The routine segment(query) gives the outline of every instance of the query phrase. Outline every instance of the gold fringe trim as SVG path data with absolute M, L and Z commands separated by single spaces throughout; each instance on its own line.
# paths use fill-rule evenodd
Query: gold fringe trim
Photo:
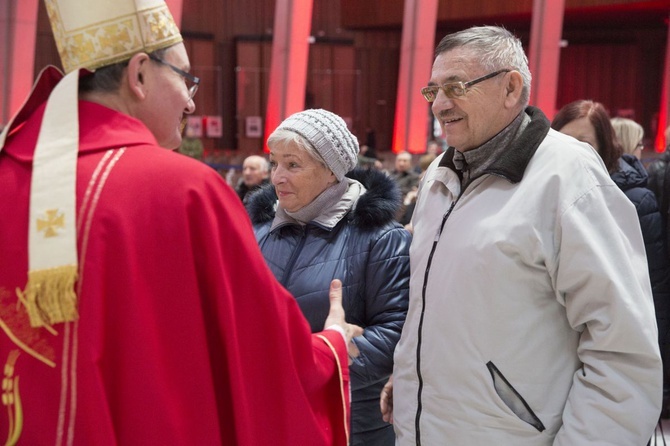
M 78 320 L 77 298 L 74 288 L 78 275 L 76 264 L 28 272 L 28 282 L 24 291 L 17 290 L 18 298 L 26 308 L 29 316 L 31 327 L 49 327 L 53 324 Z

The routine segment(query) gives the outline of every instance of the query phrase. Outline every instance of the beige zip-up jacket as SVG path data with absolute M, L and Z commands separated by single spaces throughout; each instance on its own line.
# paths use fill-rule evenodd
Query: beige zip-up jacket
M 445 158 L 452 154 L 448 151 L 430 166 L 421 184 L 413 221 L 414 235 L 411 250 L 410 308 L 395 354 L 394 383 L 394 422 L 398 445 L 506 445 L 515 446 L 644 445 L 650 437 L 660 414 L 662 379 L 656 324 L 643 242 L 635 208 L 610 178 L 598 154 L 589 146 L 547 128 L 549 124 L 540 111 L 531 107 L 527 111 L 533 118 L 525 132 L 538 132 L 537 136 L 525 134 L 525 146 L 518 149 L 516 158 L 501 161 L 461 191 L 460 179 Z

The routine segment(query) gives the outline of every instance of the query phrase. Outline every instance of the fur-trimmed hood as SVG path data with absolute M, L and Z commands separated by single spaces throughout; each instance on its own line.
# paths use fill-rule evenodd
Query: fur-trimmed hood
M 394 180 L 382 172 L 374 169 L 365 169 L 357 168 L 347 174 L 347 177 L 358 181 L 366 188 L 366 192 L 359 198 L 354 208 L 348 217 L 351 223 L 363 229 L 368 229 L 382 226 L 394 220 L 401 203 L 401 196 L 400 191 Z M 265 223 L 274 219 L 275 215 L 275 206 L 277 202 L 277 197 L 273 186 L 269 184 L 252 193 L 248 198 L 246 209 L 254 225 Z

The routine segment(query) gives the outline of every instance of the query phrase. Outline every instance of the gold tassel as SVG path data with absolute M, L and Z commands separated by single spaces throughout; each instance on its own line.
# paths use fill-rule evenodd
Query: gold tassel
M 69 322 L 78 319 L 77 298 L 74 288 L 78 276 L 76 264 L 28 272 L 28 284 L 23 292 L 17 291 L 19 298 L 27 309 L 30 321 L 31 327 L 48 327 L 56 323 Z

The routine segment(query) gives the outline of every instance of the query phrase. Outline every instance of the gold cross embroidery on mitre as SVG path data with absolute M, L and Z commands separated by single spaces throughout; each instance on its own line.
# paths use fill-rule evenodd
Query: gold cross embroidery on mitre
M 57 228 L 65 228 L 64 213 L 59 213 L 58 209 L 46 210 L 46 219 L 40 218 L 37 219 L 37 232 L 44 232 L 44 238 L 54 237 L 58 235 Z

